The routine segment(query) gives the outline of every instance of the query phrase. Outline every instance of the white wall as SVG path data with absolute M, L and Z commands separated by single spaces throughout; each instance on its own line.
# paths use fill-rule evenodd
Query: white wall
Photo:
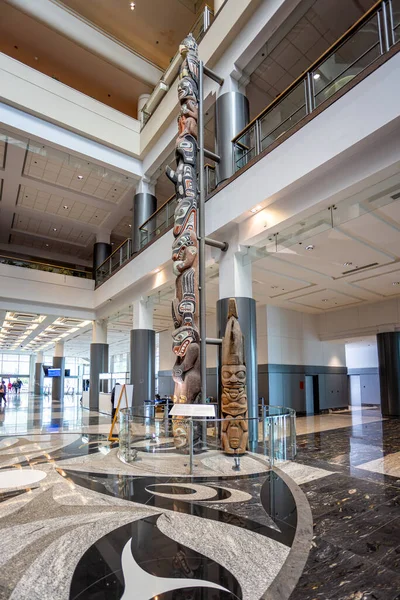
M 0 298 L 0 307 L 10 308 L 30 311 L 34 310 L 48 312 L 49 307 L 53 308 L 51 313 L 92 320 L 96 317 L 93 309 L 94 293 L 94 281 L 86 279 L 8 265 L 0 264 L 0 279 L 1 283 Z
M 270 306 L 266 306 L 267 340 L 267 362 L 271 364 L 306 365 L 338 367 L 346 365 L 345 350 L 345 345 L 320 341 L 318 334 L 318 320 L 316 315 Z M 265 348 L 262 349 L 263 355 L 265 357 Z
M 29 113 L 40 116 L 44 119 L 73 131 L 77 131 L 83 135 L 134 156 L 138 156 L 140 152 L 140 125 L 139 121 L 125 115 L 114 109 L 43 74 L 0 52 L 0 100 L 15 107 L 20 108 Z
M 350 343 L 345 345 L 346 357 L 346 364 L 347 368 L 352 369 L 377 368 L 379 367 L 378 358 L 377 343 L 366 344 L 361 346 L 358 342 L 354 344 Z
M 397 330 L 400 325 L 400 297 L 387 300 L 366 304 L 350 308 L 327 312 L 318 316 L 318 331 L 321 339 L 330 340 L 373 335 L 382 332 L 388 332 Z

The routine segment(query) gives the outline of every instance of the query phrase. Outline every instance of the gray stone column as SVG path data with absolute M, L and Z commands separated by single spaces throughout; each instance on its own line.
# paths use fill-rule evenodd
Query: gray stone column
M 137 253 L 141 247 L 141 234 L 140 227 L 157 209 L 157 200 L 156 196 L 148 192 L 139 192 L 134 195 L 133 202 L 132 233 L 132 249 L 133 253 Z M 155 227 L 151 227 L 152 231 Z M 151 232 L 149 228 L 149 234 Z
M 134 386 L 133 393 L 133 406 L 136 407 L 138 412 L 142 411 L 144 402 L 150 400 L 154 400 L 155 394 L 155 332 L 153 328 L 153 301 L 149 298 L 136 298 L 133 303 L 133 330 L 131 331 L 130 346 L 130 366 L 131 382 Z
M 135 329 L 131 330 L 130 347 L 130 362 L 131 382 L 134 386 L 133 395 L 133 406 L 141 410 L 145 401 L 154 400 L 155 394 L 155 331 L 147 329 Z
M 60 369 L 60 377 L 52 377 L 52 399 L 62 401 L 64 396 L 64 389 L 65 369 L 64 346 L 64 342 L 57 342 L 55 346 L 55 352 L 53 358 L 53 368 Z
M 222 94 L 217 98 L 216 103 L 215 132 L 216 152 L 220 157 L 220 163 L 216 165 L 216 175 L 218 184 L 231 177 L 234 173 L 234 165 L 233 167 L 234 156 L 232 140 L 249 122 L 249 103 L 247 97 L 236 91 L 229 91 Z
M 100 374 L 109 372 L 109 346 L 107 343 L 107 321 L 93 321 L 93 342 L 90 346 L 90 374 L 89 378 L 90 382 L 89 389 L 89 406 L 91 410 L 97 411 L 99 407 L 100 379 Z
M 36 359 L 34 375 L 34 385 L 33 390 L 34 394 L 39 396 L 43 395 L 44 382 L 43 359 L 43 352 L 38 352 Z
M 94 278 L 97 269 L 110 255 L 112 251 L 112 247 L 110 243 L 102 242 L 96 242 L 93 247 L 93 276 Z
M 400 416 L 400 332 L 377 333 L 377 342 L 379 365 L 379 372 L 382 416 Z
M 257 355 L 256 303 L 253 298 L 243 297 L 236 297 L 238 313 L 238 318 L 244 338 L 245 355 L 245 359 L 247 379 L 248 419 L 258 418 L 258 378 Z M 227 321 L 229 298 L 223 298 L 217 301 L 217 333 L 220 338 L 224 335 Z M 249 421 L 249 449 L 253 451 L 258 441 L 258 420 Z M 221 351 L 219 351 L 217 374 L 217 378 L 220 386 Z M 219 397 L 221 397 L 221 389 L 219 389 Z

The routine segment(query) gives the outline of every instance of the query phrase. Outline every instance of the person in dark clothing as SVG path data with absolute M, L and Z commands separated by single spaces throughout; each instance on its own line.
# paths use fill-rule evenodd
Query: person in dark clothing
M 118 382 L 113 388 L 111 394 L 111 398 L 112 416 L 112 421 L 113 421 L 116 411 L 116 407 L 114 407 L 114 403 L 116 390 L 116 387 L 121 385 Z
M 6 384 L 4 380 L 3 379 L 0 385 L 0 407 L 3 400 L 6 404 L 6 396 L 7 388 Z

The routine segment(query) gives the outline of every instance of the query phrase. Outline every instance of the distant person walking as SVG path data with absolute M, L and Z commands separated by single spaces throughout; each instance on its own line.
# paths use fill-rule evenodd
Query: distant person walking
M 6 396 L 7 388 L 4 380 L 3 379 L 0 385 L 0 406 L 1 406 L 3 399 L 6 404 Z
M 18 377 L 17 382 L 17 393 L 19 394 L 21 390 L 22 386 L 23 385 L 21 380 Z

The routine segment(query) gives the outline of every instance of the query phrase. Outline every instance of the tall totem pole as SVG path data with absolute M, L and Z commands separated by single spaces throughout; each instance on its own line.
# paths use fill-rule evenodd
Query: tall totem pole
M 167 168 L 166 173 L 169 179 L 175 184 L 177 203 L 175 211 L 173 233 L 175 238 L 172 249 L 173 271 L 176 277 L 176 293 L 172 305 L 172 313 L 175 329 L 173 333 L 173 351 L 177 357 L 173 370 L 173 379 L 175 384 L 174 403 L 198 403 L 201 393 L 198 279 L 198 250 L 197 227 L 198 187 L 197 179 L 198 169 L 197 165 L 198 107 L 199 62 L 197 44 L 191 33 L 180 45 L 179 50 L 184 59 L 179 72 L 178 94 L 180 105 L 180 113 L 178 119 L 178 134 L 175 153 L 176 169 Z M 174 440 L 176 448 L 185 448 L 188 444 L 188 425 L 186 419 L 174 417 L 173 426 Z

